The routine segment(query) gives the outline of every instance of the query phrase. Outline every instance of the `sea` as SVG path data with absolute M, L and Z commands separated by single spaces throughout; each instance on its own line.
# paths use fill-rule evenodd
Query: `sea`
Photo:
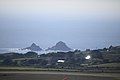
M 18 48 L 0 48 L 0 54 L 8 53 L 12 52 L 16 53 L 20 53 L 24 54 L 31 51 L 32 50 Z M 33 51 L 31 52 L 35 52 L 39 54 L 44 54 L 52 52 L 59 52 L 57 51 L 51 51 L 53 50 L 49 51 L 41 50 L 43 51 Z

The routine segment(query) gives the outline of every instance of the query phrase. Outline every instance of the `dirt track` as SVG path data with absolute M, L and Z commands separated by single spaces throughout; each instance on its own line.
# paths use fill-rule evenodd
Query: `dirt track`
M 21 72 L 17 71 L 15 72 L 11 71 L 13 72 L 0 72 L 0 80 L 64 80 L 65 77 L 69 78 L 66 80 L 120 80 L 119 75 L 120 74 L 109 74 L 103 73 L 105 74 L 98 73 L 94 74 L 96 73 L 77 73 L 73 72 L 75 73 L 65 72 Z

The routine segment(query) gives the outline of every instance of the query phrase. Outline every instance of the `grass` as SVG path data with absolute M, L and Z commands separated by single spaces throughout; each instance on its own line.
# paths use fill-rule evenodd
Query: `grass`
M 119 67 L 120 69 L 120 63 L 108 63 L 104 64 L 94 65 L 88 66 L 91 67 L 97 67 L 95 66 L 100 67 Z
M 40 68 L 26 67 L 0 67 L 0 71 L 54 71 L 67 72 L 78 72 L 78 70 L 75 70 L 71 69 L 73 70 L 69 69 L 61 69 L 47 68 Z

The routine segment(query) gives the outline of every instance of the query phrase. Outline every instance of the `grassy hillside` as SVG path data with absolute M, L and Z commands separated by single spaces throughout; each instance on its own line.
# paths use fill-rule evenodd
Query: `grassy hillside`
M 119 67 L 120 69 L 120 63 L 107 63 L 105 64 L 94 65 L 88 66 L 91 67 Z

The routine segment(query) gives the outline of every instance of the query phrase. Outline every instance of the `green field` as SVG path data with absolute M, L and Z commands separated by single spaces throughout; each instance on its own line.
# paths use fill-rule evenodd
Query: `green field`
M 63 71 L 68 72 L 80 72 L 78 70 L 72 69 L 61 69 L 47 68 L 41 68 L 27 67 L 0 67 L 0 71 L 54 71 L 65 72 Z
M 91 67 L 97 67 L 95 66 L 102 67 L 119 67 L 120 69 L 120 63 L 108 63 L 104 64 L 94 65 L 88 66 Z

